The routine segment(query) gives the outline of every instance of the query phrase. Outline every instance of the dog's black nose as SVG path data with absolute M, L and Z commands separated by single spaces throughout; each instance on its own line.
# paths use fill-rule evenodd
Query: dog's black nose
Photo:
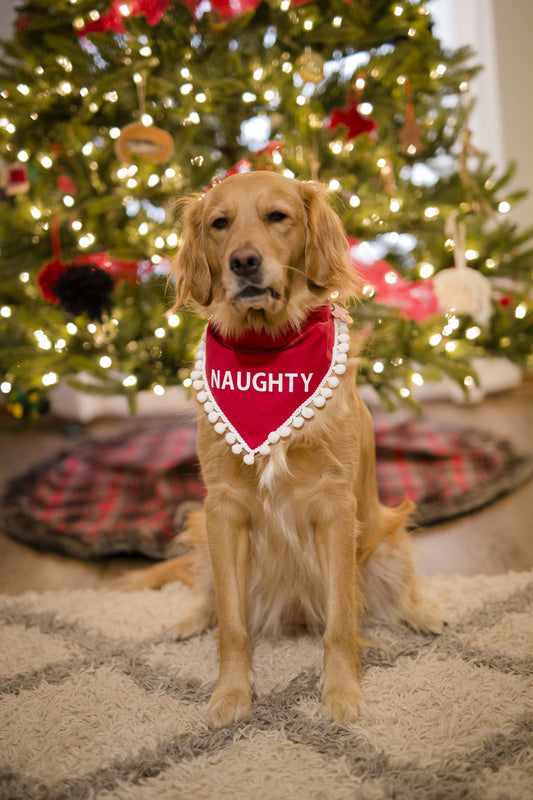
M 249 277 L 257 272 L 262 262 L 262 256 L 254 247 L 243 247 L 235 250 L 231 253 L 229 259 L 230 269 L 237 275 L 243 277 Z

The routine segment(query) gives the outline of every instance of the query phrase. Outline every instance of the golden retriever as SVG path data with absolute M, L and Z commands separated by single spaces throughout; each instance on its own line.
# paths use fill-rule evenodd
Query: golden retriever
M 417 629 L 435 631 L 440 627 L 437 611 L 419 599 L 405 522 L 413 507 L 407 500 L 396 508 L 383 507 L 377 496 L 373 431 L 370 416 L 356 389 L 356 358 L 348 358 L 328 399 L 301 423 L 247 460 L 229 444 L 236 439 L 219 434 L 200 403 L 198 422 L 198 454 L 207 491 L 205 511 L 193 513 L 181 538 L 192 546 L 193 561 L 176 558 L 139 573 L 129 587 L 156 587 L 176 578 L 191 585 L 188 602 L 176 610 L 176 635 L 185 638 L 219 624 L 219 677 L 208 705 L 208 720 L 219 727 L 241 719 L 251 712 L 253 690 L 249 636 L 278 634 L 283 624 L 300 623 L 323 632 L 322 706 L 329 720 L 348 723 L 357 719 L 361 700 L 359 652 L 364 645 L 358 629 L 363 614 L 388 622 L 402 620 Z M 175 262 L 176 306 L 191 302 L 218 335 L 238 341 L 250 333 L 275 338 L 284 332 L 300 330 L 314 310 L 331 302 L 331 297 L 352 295 L 358 288 L 343 227 L 318 184 L 290 179 L 271 172 L 254 172 L 227 177 L 202 196 L 191 198 L 184 204 L 182 245 Z

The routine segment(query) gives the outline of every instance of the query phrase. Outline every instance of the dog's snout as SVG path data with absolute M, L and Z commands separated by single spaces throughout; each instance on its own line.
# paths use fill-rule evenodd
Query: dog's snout
M 229 258 L 230 269 L 237 275 L 241 277 L 250 277 L 256 273 L 261 265 L 262 261 L 262 256 L 254 247 L 243 247 L 237 249 L 232 252 Z

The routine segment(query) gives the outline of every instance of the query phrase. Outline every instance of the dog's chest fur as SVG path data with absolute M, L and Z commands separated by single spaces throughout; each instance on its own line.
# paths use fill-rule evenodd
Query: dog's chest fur
M 282 627 L 287 624 L 304 624 L 313 629 L 321 630 L 324 620 L 322 597 L 322 584 L 315 541 L 314 527 L 307 502 L 294 502 L 295 487 L 294 478 L 287 463 L 285 447 L 274 448 L 272 455 L 258 468 L 257 501 L 253 506 L 250 525 L 250 551 L 248 585 L 248 626 L 251 633 L 260 631 L 264 634 L 278 636 Z

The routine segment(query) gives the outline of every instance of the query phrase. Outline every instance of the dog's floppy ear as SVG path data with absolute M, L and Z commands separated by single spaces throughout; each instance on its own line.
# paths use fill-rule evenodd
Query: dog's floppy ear
M 204 252 L 202 232 L 202 201 L 196 196 L 185 201 L 182 207 L 182 244 L 172 266 L 176 281 L 176 289 L 175 308 L 191 300 L 204 307 L 210 304 L 212 286 L 210 269 Z
M 326 201 L 324 188 L 316 182 L 301 182 L 300 187 L 307 216 L 307 231 L 305 261 L 306 276 L 310 282 L 331 292 L 337 291 L 340 295 L 347 297 L 357 292 L 359 283 L 351 258 L 346 234 L 339 217 Z

